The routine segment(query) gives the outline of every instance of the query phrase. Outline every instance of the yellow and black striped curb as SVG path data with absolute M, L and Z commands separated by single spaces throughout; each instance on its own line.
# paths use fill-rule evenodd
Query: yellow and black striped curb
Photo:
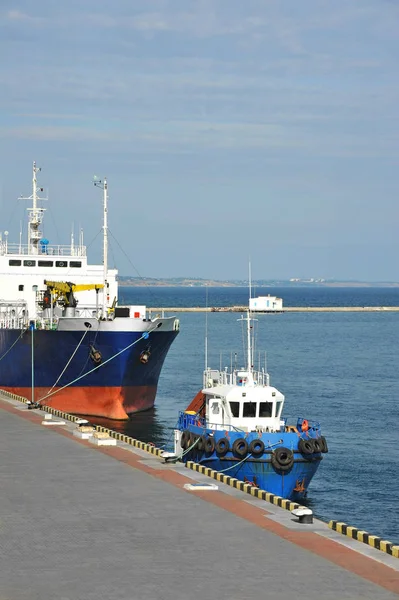
M 332 520 L 328 524 L 329 528 L 337 532 L 347 536 L 353 539 L 366 544 L 387 554 L 399 558 L 399 546 L 392 544 L 390 541 L 384 540 L 378 536 L 372 535 L 367 532 L 348 525 L 345 523 Z
M 156 456 L 161 456 L 163 450 L 152 445 L 133 438 L 126 435 L 101 426 L 93 425 L 96 431 L 101 432 L 108 433 L 110 437 L 120 441 Z M 81 420 L 81 417 L 76 416 L 42 404 L 39 409 L 65 420 L 67 420 L 75 423 Z M 13 399 L 27 404 L 29 401 L 25 398 L 4 390 L 0 390 L 1 394 Z
M 24 397 L 18 395 L 7 391 L 5 390 L 0 389 L 0 394 L 8 397 L 26 404 L 28 403 L 28 400 Z
M 300 507 L 301 505 L 256 487 L 251 484 L 242 481 L 224 474 L 220 472 L 191 461 L 187 461 L 185 464 L 186 467 L 226 484 L 234 488 L 247 493 L 255 497 L 287 510 L 291 511 Z
M 141 441 L 126 435 L 125 434 L 108 429 L 101 426 L 95 426 L 97 431 L 102 432 L 108 433 L 111 437 L 117 440 L 133 446 L 156 456 L 161 456 L 163 450 L 152 445 Z

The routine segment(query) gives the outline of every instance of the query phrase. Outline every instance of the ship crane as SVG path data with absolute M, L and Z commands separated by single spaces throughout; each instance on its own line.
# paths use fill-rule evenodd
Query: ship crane
M 92 290 L 96 289 L 97 294 L 99 290 L 104 288 L 104 284 L 75 284 L 70 282 L 50 281 L 45 279 L 44 283 L 47 287 L 43 297 L 43 308 L 49 308 L 53 302 L 61 301 L 66 307 L 72 308 L 76 308 L 78 302 L 75 297 L 74 293 L 82 291 Z

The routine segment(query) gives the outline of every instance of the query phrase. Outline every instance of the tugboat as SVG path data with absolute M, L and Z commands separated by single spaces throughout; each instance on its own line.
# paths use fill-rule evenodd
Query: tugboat
M 285 396 L 270 384 L 270 377 L 265 368 L 257 371 L 253 367 L 254 330 L 251 325 L 252 319 L 249 311 L 240 320 L 246 327 L 246 345 L 247 363 L 245 368 L 233 367 L 229 370 L 213 370 L 206 366 L 203 376 L 203 388 L 194 398 L 185 411 L 180 412 L 175 437 L 174 455 L 184 462 L 193 461 L 217 471 L 251 484 L 279 496 L 296 501 L 306 497 L 309 485 L 328 447 L 318 422 L 300 416 L 294 424 L 289 424 L 282 416 Z

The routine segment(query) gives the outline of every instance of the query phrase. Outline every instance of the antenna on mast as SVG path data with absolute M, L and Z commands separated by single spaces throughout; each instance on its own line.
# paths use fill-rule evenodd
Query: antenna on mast
M 249 309 L 250 307 L 252 295 L 252 289 L 251 272 L 251 260 L 249 256 Z
M 38 206 L 38 202 L 39 200 L 43 201 L 49 199 L 46 197 L 39 197 L 37 192 L 43 192 L 44 188 L 37 186 L 37 173 L 41 171 L 41 168 L 37 167 L 35 160 L 33 163 L 32 190 L 32 195 L 28 197 L 25 197 L 21 195 L 19 199 L 26 200 L 32 200 L 32 207 L 28 208 L 29 213 L 28 230 L 28 254 L 35 255 L 39 254 L 39 242 L 42 236 L 42 233 L 39 228 L 43 220 L 44 208 Z

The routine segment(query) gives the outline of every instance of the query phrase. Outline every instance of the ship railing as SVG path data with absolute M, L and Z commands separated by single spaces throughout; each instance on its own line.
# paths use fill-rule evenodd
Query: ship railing
M 205 418 L 201 417 L 197 412 L 193 414 L 182 411 L 180 411 L 178 421 L 178 428 L 182 430 L 186 429 L 190 426 L 195 426 L 199 427 L 204 428 L 205 426 L 211 429 L 217 430 L 230 431 L 244 431 L 236 426 L 230 424 L 226 424 L 216 423 L 207 422 Z
M 265 387 L 270 385 L 270 379 L 269 374 L 265 371 L 256 371 L 254 370 L 250 372 L 251 378 L 251 382 L 247 381 L 242 373 L 246 373 L 245 369 L 239 370 L 234 369 L 231 373 L 227 369 L 223 370 L 213 370 L 208 368 L 204 371 L 203 378 L 203 387 L 206 388 L 213 387 L 219 385 L 253 385 Z
M 26 319 L 22 317 L 0 317 L 0 329 L 21 329 L 26 328 L 28 324 Z
M 53 330 L 57 329 L 58 324 L 58 320 L 59 320 L 57 316 L 55 316 L 51 319 L 37 318 L 35 322 L 35 328 L 39 330 L 43 329 L 44 330 Z
M 33 255 L 38 257 L 55 256 L 61 256 L 86 257 L 86 246 L 56 245 L 52 246 L 48 245 L 43 245 L 38 250 L 37 254 Z M 4 241 L 0 241 L 0 255 L 26 255 L 33 256 L 28 245 L 13 243 L 9 243 Z

